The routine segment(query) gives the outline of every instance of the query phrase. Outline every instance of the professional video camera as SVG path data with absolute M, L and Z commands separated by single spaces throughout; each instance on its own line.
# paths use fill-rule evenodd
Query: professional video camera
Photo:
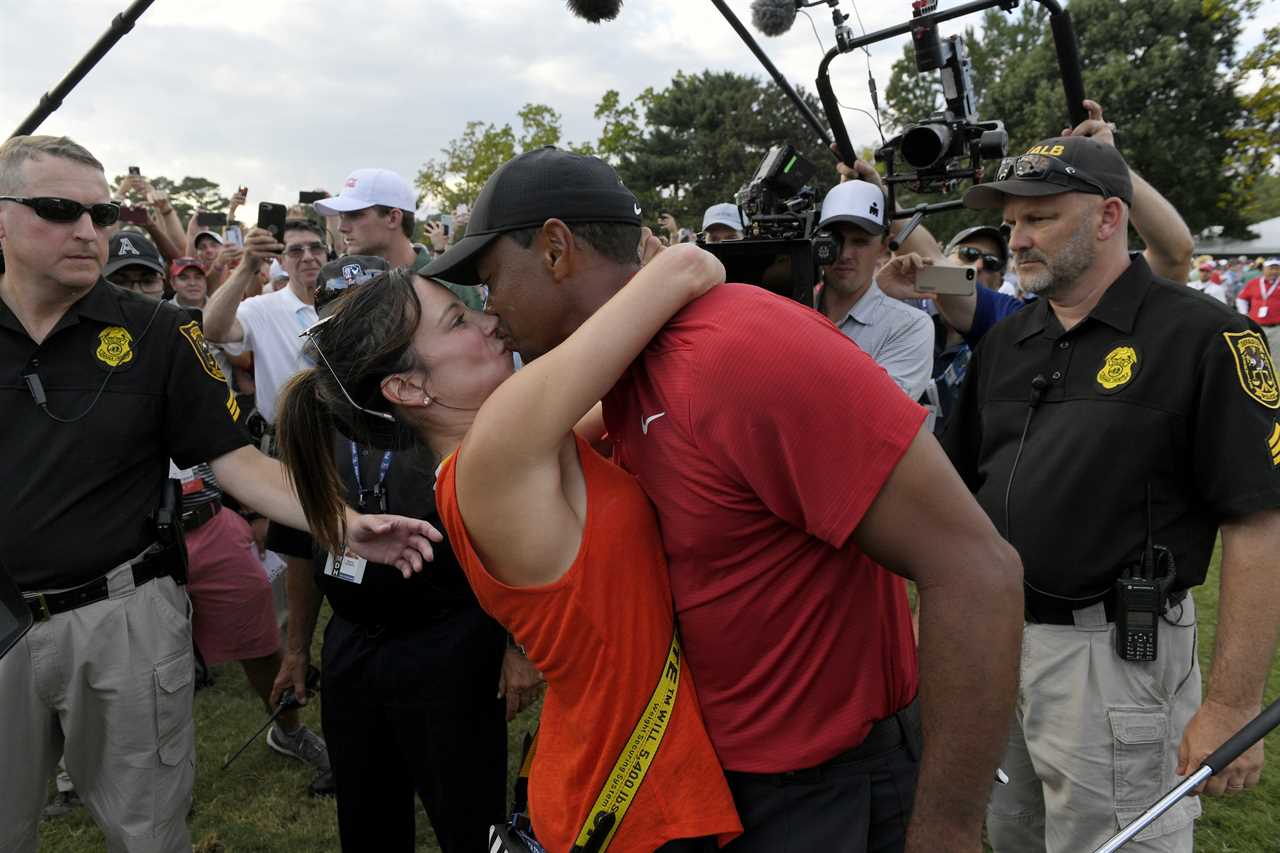
M 725 266 L 729 280 L 755 284 L 806 304 L 812 304 L 812 292 L 817 279 L 817 267 L 834 263 L 838 252 L 837 242 L 830 232 L 817 229 L 818 201 L 815 190 L 806 184 L 815 172 L 815 165 L 788 144 L 771 148 L 754 175 L 736 194 L 735 200 L 747 224 L 743 240 L 709 243 L 699 240 L 699 244 L 717 256 Z
M 939 37 L 936 20 L 922 16 L 922 8 L 917 6 L 914 10 L 916 25 L 911 29 L 917 70 L 922 74 L 937 71 L 941 73 L 946 109 L 920 122 L 911 124 L 876 151 L 876 159 L 887 164 L 886 184 L 891 187 L 904 182 L 915 192 L 951 192 L 960 179 L 980 180 L 982 160 L 1002 158 L 1007 154 L 1008 138 L 1002 120 L 979 122 L 971 76 L 971 66 L 962 36 Z M 900 175 L 895 168 L 898 157 L 916 171 Z M 966 156 L 968 160 L 967 168 L 958 163 Z

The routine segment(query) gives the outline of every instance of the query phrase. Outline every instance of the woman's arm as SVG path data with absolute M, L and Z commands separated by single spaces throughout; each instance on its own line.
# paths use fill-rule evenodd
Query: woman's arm
M 657 332 L 682 307 L 724 279 L 724 267 L 713 256 L 691 244 L 665 249 L 561 344 L 529 364 L 499 386 L 481 408 L 463 444 L 457 475 L 457 497 L 467 526 L 487 565 L 499 580 L 518 585 L 550 582 L 568 569 L 579 544 L 583 520 L 571 510 L 570 489 L 561 476 L 563 458 L 576 450 L 570 435 L 575 425 L 607 393 Z

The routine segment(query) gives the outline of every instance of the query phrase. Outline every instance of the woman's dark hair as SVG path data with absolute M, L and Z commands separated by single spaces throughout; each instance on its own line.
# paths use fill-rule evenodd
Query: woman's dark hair
M 307 347 L 316 366 L 298 373 L 285 387 L 277 411 L 277 435 L 281 459 L 294 486 L 315 539 L 329 551 L 340 551 L 346 543 L 344 488 L 338 475 L 333 452 L 333 438 L 335 429 L 357 442 L 385 448 L 400 447 L 413 432 L 398 422 L 393 424 L 358 410 L 347 398 L 370 410 L 395 414 L 381 393 L 381 382 L 387 376 L 412 369 L 419 364 L 412 345 L 422 309 L 414 288 L 415 274 L 406 268 L 395 269 L 350 290 L 334 301 L 327 319 L 312 332 Z

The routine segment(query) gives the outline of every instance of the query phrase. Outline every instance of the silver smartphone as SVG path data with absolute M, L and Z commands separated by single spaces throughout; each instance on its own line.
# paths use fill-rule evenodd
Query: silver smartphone
M 917 271 L 915 289 L 920 292 L 953 295 L 969 295 L 975 292 L 976 270 L 972 267 L 934 265 L 924 267 Z

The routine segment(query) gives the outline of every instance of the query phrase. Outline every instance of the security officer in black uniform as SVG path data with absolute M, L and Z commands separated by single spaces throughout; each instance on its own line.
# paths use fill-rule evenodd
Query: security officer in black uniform
M 305 525 L 305 518 L 279 464 L 251 450 L 233 417 L 234 402 L 196 323 L 177 307 L 116 288 L 101 277 L 108 244 L 106 229 L 118 219 L 100 163 L 84 148 L 64 137 L 17 136 L 0 145 L 0 245 L 7 263 L 0 285 L 0 404 L 5 414 L 0 431 L 0 564 L 23 592 L 38 623 L 0 661 L 0 764 L 6 781 L 0 801 L 0 852 L 34 853 L 45 790 L 59 754 L 112 851 L 164 853 L 191 847 L 186 823 L 194 771 L 191 635 L 176 491 L 166 488 L 169 460 L 186 467 L 208 459 L 224 488 L 282 522 Z M 360 552 L 414 568 L 430 553 L 424 537 L 439 535 L 419 521 L 353 518 Z
M 996 325 L 977 347 L 943 446 L 995 524 L 1019 551 L 1025 569 L 1026 609 L 1020 695 L 1004 764 L 1011 784 L 995 787 L 988 814 L 988 832 L 996 853 L 1093 849 L 1148 806 L 1259 711 L 1280 618 L 1280 388 L 1264 338 L 1248 319 L 1186 287 L 1154 277 L 1144 258 L 1125 251 L 1132 186 L 1127 166 L 1116 148 L 1075 135 L 1049 139 L 1002 163 L 995 182 L 970 189 L 964 203 L 972 208 L 1002 208 L 1022 286 L 1042 298 Z M 1204 581 L 1218 531 L 1223 543 L 1221 606 L 1212 684 L 1202 706 L 1195 646 L 1195 606 L 1188 590 Z M 1190 851 L 1199 801 L 1184 799 L 1134 843 L 1139 851 Z M 1256 785 L 1262 761 L 1260 745 L 1209 784 L 1210 794 Z
M 420 798 L 444 853 L 464 853 L 485 849 L 488 827 L 505 819 L 507 764 L 506 703 L 498 694 L 504 669 L 514 691 L 532 687 L 541 677 L 516 651 L 508 650 L 506 632 L 480 608 L 450 548 L 442 542 L 430 569 L 407 580 L 390 565 L 341 562 L 325 554 L 316 559 L 314 585 L 290 584 L 289 647 L 275 689 L 297 684 L 304 676 L 322 593 L 334 612 L 325 630 L 322 654 L 322 719 L 336 786 L 339 833 L 344 850 L 414 851 L 415 845 L 414 794 Z M 393 451 L 369 448 L 335 433 L 334 454 L 350 505 L 363 512 L 397 511 L 439 524 L 434 501 L 435 459 L 422 446 Z M 348 256 L 326 264 L 318 277 L 317 310 L 323 322 L 327 304 L 347 287 L 361 285 L 389 267 L 381 257 Z

